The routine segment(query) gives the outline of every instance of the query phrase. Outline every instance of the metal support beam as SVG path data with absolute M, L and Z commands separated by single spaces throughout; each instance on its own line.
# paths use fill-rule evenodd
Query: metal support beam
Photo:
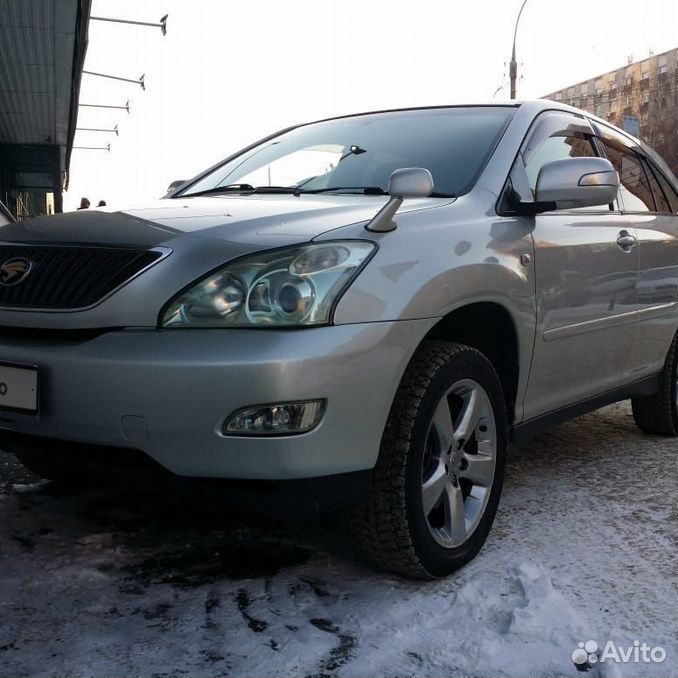
M 99 77 L 137 84 L 141 86 L 142 90 L 145 90 L 145 73 L 137 80 L 112 75 L 108 74 L 105 74 L 83 70 L 83 74 L 87 74 Z
M 129 114 L 130 112 L 129 99 L 124 106 L 112 105 L 88 104 L 79 103 L 79 107 L 83 107 L 97 108 L 108 109 L 125 110 Z
M 76 128 L 76 131 L 101 132 L 108 133 L 113 133 L 117 136 L 119 136 L 119 132 L 117 124 L 112 128 Z
M 99 147 L 79 146 L 74 146 L 72 147 L 75 151 L 75 149 L 80 150 L 99 150 L 106 151 L 110 152 L 111 148 L 110 142 L 107 146 L 103 147 Z
M 167 31 L 167 23 L 168 13 L 160 19 L 158 23 L 154 23 L 131 20 L 92 16 L 89 18 L 92 20 L 108 22 L 119 23 L 142 26 L 156 27 L 160 28 L 163 36 L 165 36 Z

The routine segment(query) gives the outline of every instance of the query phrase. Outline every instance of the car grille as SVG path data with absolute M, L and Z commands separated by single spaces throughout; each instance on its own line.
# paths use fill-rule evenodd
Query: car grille
M 146 268 L 164 256 L 165 252 L 159 249 L 145 250 L 109 247 L 15 245 L 1 244 L 0 249 L 0 268 L 7 262 L 16 258 L 28 259 L 31 263 L 30 273 L 20 283 L 9 286 L 0 284 L 0 307 L 11 308 L 27 308 L 57 310 L 69 310 L 89 307 L 97 303 Z

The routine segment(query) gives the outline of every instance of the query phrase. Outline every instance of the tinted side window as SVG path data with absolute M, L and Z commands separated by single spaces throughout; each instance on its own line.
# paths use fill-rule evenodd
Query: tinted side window
M 675 190 L 661 172 L 656 168 L 652 162 L 648 161 L 649 169 L 649 173 L 656 181 L 662 189 L 665 200 L 668 204 L 668 211 L 674 213 L 678 213 L 678 195 Z
M 619 174 L 621 183 L 620 190 L 625 211 L 636 212 L 655 211 L 655 204 L 648 179 L 639 157 L 629 149 L 612 143 L 607 139 L 602 140 L 606 155 Z
M 649 181 L 654 198 L 657 210 L 659 212 L 667 213 L 671 211 L 668 201 L 665 196 L 664 192 L 658 182 L 654 174 L 650 170 L 646 162 L 642 162 Z
M 517 202 L 530 203 L 535 202 L 535 192 L 537 180 L 542 167 L 549 162 L 568 158 L 587 157 L 596 157 L 602 154 L 594 144 L 594 131 L 590 123 L 585 117 L 558 111 L 548 111 L 539 115 L 532 124 L 512 167 L 498 209 L 500 214 L 514 213 Z M 598 211 L 608 209 L 608 206 L 578 207 L 576 211 Z
M 546 139 L 530 157 L 525 167 L 530 187 L 534 196 L 538 174 L 543 165 L 554 160 L 570 157 L 592 157 L 596 155 L 590 140 L 585 138 L 561 136 L 553 136 Z

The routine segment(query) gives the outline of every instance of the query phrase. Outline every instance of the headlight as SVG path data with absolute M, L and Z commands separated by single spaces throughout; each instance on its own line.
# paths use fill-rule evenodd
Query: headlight
M 161 315 L 160 327 L 293 326 L 326 324 L 330 322 L 333 305 L 374 251 L 376 245 L 363 241 L 343 241 L 339 242 L 313 244 L 257 253 L 228 264 L 182 292 L 170 302 Z

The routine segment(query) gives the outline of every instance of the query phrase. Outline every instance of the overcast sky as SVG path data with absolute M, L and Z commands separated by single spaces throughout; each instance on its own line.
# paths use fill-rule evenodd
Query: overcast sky
M 119 126 L 120 136 L 77 131 L 75 146 L 99 146 L 111 142 L 111 152 L 73 150 L 70 185 L 64 201 L 66 210 L 76 208 L 82 196 L 124 207 L 160 197 L 171 180 L 187 178 L 251 141 L 290 124 L 345 113 L 386 108 L 490 100 L 501 85 L 497 98 L 508 98 L 508 67 L 514 23 L 521 0 L 146 0 L 93 0 L 92 15 L 155 21 L 169 12 L 168 33 L 163 39 L 160 30 L 91 21 L 86 69 L 133 78 L 146 74 L 147 91 L 135 85 L 83 75 L 80 103 L 124 104 L 129 98 L 132 113 L 80 108 L 79 127 Z M 626 64 L 629 54 L 638 59 L 678 46 L 678 0 L 589 0 L 583 3 L 560 0 L 527 0 L 518 32 L 517 53 L 521 64 L 517 98 L 533 98 Z

